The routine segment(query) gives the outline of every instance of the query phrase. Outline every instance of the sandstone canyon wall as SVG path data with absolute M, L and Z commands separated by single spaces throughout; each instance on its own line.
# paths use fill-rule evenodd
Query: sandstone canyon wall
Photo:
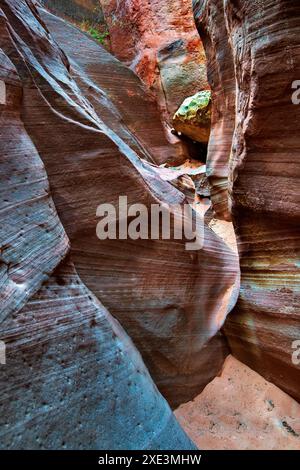
M 228 352 L 224 338 L 219 332 L 236 301 L 239 289 L 239 268 L 237 256 L 205 225 L 203 250 L 192 252 L 185 251 L 185 240 L 109 240 L 100 242 L 96 236 L 96 209 L 101 202 L 117 204 L 119 195 L 127 196 L 129 203 L 164 203 L 175 222 L 172 206 L 185 204 L 184 195 L 160 177 L 154 162 L 166 161 L 173 150 L 166 141 L 156 109 L 139 79 L 126 67 L 85 34 L 29 1 L 0 0 L 1 81 L 6 92 L 0 106 L 2 203 L 1 260 L 1 339 L 6 341 L 10 366 L 1 375 L 2 397 L 2 447 L 7 448 L 177 448 L 188 449 L 193 447 L 177 423 L 167 404 L 154 385 L 136 349 L 110 313 L 117 318 L 138 347 L 154 380 L 172 406 L 191 399 L 218 373 Z
M 96 233 L 99 204 L 118 206 L 120 196 L 126 197 L 129 205 L 150 210 L 153 204 L 162 204 L 175 226 L 178 222 L 175 207 L 181 208 L 195 197 L 172 180 L 172 169 L 159 166 L 182 157 L 182 147 L 169 145 L 155 101 L 146 88 L 155 92 L 166 120 L 186 96 L 207 87 L 202 44 L 196 33 L 189 1 L 101 1 L 109 25 L 114 53 L 128 65 L 119 61 L 88 35 L 42 8 L 36 0 L 0 0 L 0 322 L 0 338 L 7 346 L 7 365 L 0 368 L 0 448 L 119 449 L 194 449 L 170 409 L 194 399 L 213 380 L 200 399 L 183 406 L 176 416 L 192 416 L 191 434 L 198 443 L 197 402 L 200 408 L 214 396 L 222 403 L 222 384 L 231 377 L 226 368 L 232 363 L 237 384 L 230 384 L 238 396 L 243 388 L 243 373 L 249 377 L 254 374 L 233 358 L 227 359 L 221 378 L 216 379 L 230 350 L 233 355 L 299 401 L 300 366 L 292 360 L 293 342 L 300 339 L 299 290 L 299 146 L 300 106 L 292 103 L 293 82 L 300 79 L 300 9 L 299 0 L 193 0 L 196 22 L 207 56 L 208 81 L 212 91 L 212 129 L 208 148 L 207 167 L 215 219 L 210 211 L 202 216 L 203 244 L 200 250 L 186 251 L 186 239 L 98 239 Z M 240 258 L 211 228 L 229 227 L 232 217 L 237 237 Z M 290 421 L 299 408 L 282 393 Z M 276 389 L 255 375 L 261 389 Z M 234 402 L 229 391 L 230 412 L 236 419 Z M 258 397 L 266 406 L 265 415 L 270 412 L 266 397 Z M 126 213 L 125 222 L 132 222 L 132 214 Z M 124 218 L 116 215 L 118 229 Z M 85 6 L 91 2 L 67 2 Z M 223 416 L 217 406 L 214 415 Z
M 43 163 L 24 126 L 22 113 L 26 85 L 29 90 L 36 86 L 31 74 L 30 64 L 36 66 L 53 85 L 54 81 L 39 62 L 51 51 L 53 61 L 57 60 L 61 67 L 55 69 L 59 81 L 67 63 L 66 57 L 50 38 L 31 1 L 0 1 L 0 70 L 1 92 L 0 117 L 1 239 L 1 295 L 0 336 L 6 345 L 7 364 L 1 364 L 0 375 L 1 392 L 0 403 L 0 447 L 4 449 L 91 449 L 168 448 L 194 448 L 175 420 L 170 409 L 152 381 L 137 351 L 120 326 L 81 281 L 68 257 L 69 241 L 59 219 L 50 194 L 48 178 Z M 59 133 L 50 124 L 39 122 L 46 132 Z M 43 95 L 44 106 L 51 106 Z M 34 49 L 26 47 L 20 36 Z M 24 56 L 20 55 L 22 45 Z
M 235 121 L 235 92 L 234 65 L 231 50 L 228 44 L 228 38 L 224 18 L 223 1 L 217 0 L 206 2 L 200 0 L 194 2 L 194 11 L 196 23 L 206 52 L 208 81 L 212 91 L 212 100 L 213 104 L 210 140 L 208 145 L 207 166 L 207 175 L 210 185 L 213 208 L 217 218 L 231 221 L 231 216 L 228 201 L 229 160 Z
M 242 279 L 241 291 L 238 303 L 226 324 L 225 331 L 234 355 L 284 390 L 299 400 L 300 366 L 292 362 L 293 342 L 300 339 L 299 290 L 299 180 L 300 107 L 292 103 L 293 83 L 300 78 L 300 6 L 298 0 L 282 0 L 278 1 L 262 0 L 256 2 L 245 0 L 194 0 L 194 10 L 197 24 L 207 52 L 209 77 L 213 95 L 213 121 L 212 140 L 209 147 L 209 165 L 212 169 L 211 176 L 224 187 L 223 195 L 226 202 L 225 176 L 229 171 L 229 187 L 233 218 L 239 245 Z
M 137 0 L 120 2 L 116 0 L 100 0 L 109 29 L 112 51 L 119 59 L 131 67 L 150 89 L 159 105 L 169 140 L 173 143 L 181 144 L 170 134 L 171 120 L 173 115 L 186 97 L 193 95 L 200 90 L 208 88 L 206 73 L 205 54 L 198 34 L 195 27 L 191 2 L 184 0 Z M 184 157 L 188 156 L 188 151 L 183 148 L 182 152 Z
M 40 0 L 41 4 L 46 7 L 52 12 L 60 16 L 63 16 L 77 23 L 86 22 L 93 25 L 105 24 L 104 17 L 99 0 Z

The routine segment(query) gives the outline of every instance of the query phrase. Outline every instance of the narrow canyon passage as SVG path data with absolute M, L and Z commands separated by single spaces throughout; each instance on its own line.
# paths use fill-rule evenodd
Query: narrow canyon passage
M 1 449 L 165 449 L 300 449 L 300 366 L 295 345 L 300 344 L 299 293 L 299 216 L 298 201 L 300 108 L 292 100 L 294 82 L 300 77 L 300 6 L 296 0 L 250 2 L 245 0 L 146 1 L 75 1 L 0 0 L 0 220 L 0 343 L 5 345 L 6 365 L 1 362 L 0 439 Z M 106 237 L 99 236 L 102 216 L 107 217 Z M 194 239 L 190 238 L 184 224 L 190 222 Z M 154 222 L 155 207 L 160 213 Z

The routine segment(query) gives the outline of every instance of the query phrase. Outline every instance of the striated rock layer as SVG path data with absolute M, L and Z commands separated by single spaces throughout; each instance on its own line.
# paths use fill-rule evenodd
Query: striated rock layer
M 168 405 L 159 393 L 133 344 L 119 325 L 80 280 L 71 261 L 65 258 L 69 248 L 69 241 L 59 220 L 49 192 L 49 185 L 44 166 L 20 119 L 24 74 L 29 73 L 25 61 L 19 60 L 18 71 L 3 50 L 9 51 L 16 60 L 18 50 L 10 35 L 20 40 L 11 27 L 18 15 L 23 21 L 15 24 L 16 28 L 22 24 L 24 28 L 20 30 L 25 36 L 30 32 L 29 24 L 34 28 L 38 17 L 30 2 L 6 2 L 0 1 L 0 153 L 1 265 L 0 331 L 1 347 L 5 341 L 6 364 L 1 355 L 0 376 L 0 449 L 195 449 L 193 445 L 177 423 Z M 44 31 L 39 21 L 41 30 L 36 29 L 33 44 L 39 43 L 39 32 Z M 65 59 L 57 47 L 57 58 Z M 46 124 L 40 123 L 47 131 Z
M 191 449 L 195 448 L 179 426 L 166 402 L 161 396 L 151 379 L 136 349 L 120 326 L 82 283 L 70 261 L 62 263 L 36 295 L 32 297 L 24 308 L 1 323 L 1 337 L 6 341 L 7 365 L 1 367 L 0 383 L 2 392 L 0 399 L 0 449 L 67 449 L 80 450 L 123 449 Z
M 210 137 L 211 121 L 211 94 L 209 90 L 204 90 L 190 97 L 187 97 L 174 115 L 172 120 L 175 132 L 181 133 L 193 140 L 193 141 L 202 143 L 207 145 Z
M 59 15 L 63 15 L 67 18 L 76 22 L 77 23 L 83 22 L 87 22 L 92 25 L 96 25 L 104 23 L 104 18 L 100 3 L 98 0 L 39 0 L 40 3 L 48 8 L 52 13 Z
M 53 151 L 57 152 L 55 138 L 43 146 L 43 135 L 39 133 L 32 112 L 26 115 L 26 121 L 45 161 L 59 212 L 72 242 L 74 260 L 81 275 L 87 284 L 122 323 L 136 343 L 160 389 L 171 403 L 175 405 L 195 395 L 218 371 L 226 353 L 226 348 L 220 336 L 206 346 L 207 341 L 217 332 L 236 297 L 238 286 L 238 266 L 235 258 L 207 228 L 205 249 L 191 254 L 186 251 L 184 241 L 153 241 L 109 240 L 100 242 L 96 237 L 95 229 L 96 223 L 95 216 L 97 204 L 110 202 L 117 205 L 119 195 L 127 195 L 129 203 L 143 203 L 148 207 L 153 203 L 163 202 L 170 204 L 185 202 L 182 195 L 160 180 L 152 169 L 142 164 L 122 142 L 118 142 L 110 130 L 115 124 L 110 122 L 110 129 L 106 129 L 97 117 L 97 125 L 106 132 L 108 138 L 102 133 L 92 139 L 89 132 L 79 134 L 83 156 L 79 158 L 78 142 L 71 142 L 67 136 L 76 132 L 66 122 L 60 131 L 64 136 L 65 145 L 61 147 L 61 162 L 66 165 L 64 174 L 68 174 L 72 166 L 69 155 L 75 152 L 78 156 L 76 160 L 77 175 L 73 184 L 82 186 L 82 193 L 75 194 L 62 176 L 57 174 Z M 93 70 L 90 57 L 84 52 L 90 48 L 90 40 L 80 39 L 84 51 L 79 57 L 69 45 L 76 31 L 53 17 L 46 15 L 46 20 L 52 32 L 63 46 L 80 79 L 85 71 Z M 103 116 L 103 108 L 96 95 L 92 102 L 99 116 Z M 73 210 L 70 214 L 59 200 L 71 202 Z M 198 339 L 187 347 L 185 338 L 191 334 Z M 74 221 L 85 219 L 84 232 Z M 90 198 L 82 205 L 82 194 L 90 194 Z M 94 73 L 93 80 L 100 87 L 102 78 L 98 79 Z M 86 161 L 83 157 L 90 147 L 90 158 Z M 208 354 L 213 353 L 215 359 L 208 364 Z M 224 260 L 220 258 L 219 249 L 224 253 Z M 107 149 L 102 156 L 98 148 Z M 47 120 L 53 120 L 52 116 L 47 114 Z M 179 365 L 177 357 L 182 358 Z M 143 129 L 143 120 L 139 127 Z M 112 141 L 118 144 L 117 149 Z
M 189 149 L 170 134 L 172 116 L 186 97 L 208 87 L 206 75 L 205 54 L 195 27 L 191 2 L 184 0 L 134 0 L 121 2 L 117 0 L 101 0 L 102 8 L 108 25 L 113 53 L 121 60 L 131 67 L 152 91 L 159 105 L 169 140 L 181 149 L 183 158 L 188 156 Z
M 119 195 L 127 196 L 129 204 L 142 202 L 149 209 L 151 204 L 164 202 L 174 221 L 172 205 L 185 203 L 184 195 L 162 179 L 148 162 L 157 161 L 170 150 L 165 143 L 159 123 L 143 112 L 149 102 L 141 84 L 134 74 L 105 51 L 95 42 L 75 28 L 43 10 L 36 10 L 31 2 L 10 2 L 1 0 L 3 35 L 1 46 L 15 66 L 23 86 L 22 120 L 45 165 L 51 187 L 51 193 L 59 216 L 71 242 L 72 260 L 81 278 L 110 312 L 118 318 L 138 347 L 156 383 L 173 406 L 193 398 L 219 372 L 227 352 L 223 336 L 218 333 L 228 313 L 235 304 L 239 287 L 239 269 L 237 257 L 208 227 L 204 227 L 204 249 L 192 252 L 186 251 L 185 240 L 108 240 L 100 242 L 96 236 L 97 217 L 95 212 L 100 203 L 111 203 L 117 206 Z M 47 27 L 65 51 L 61 50 L 48 32 Z M 47 26 L 39 19 L 40 13 Z
M 238 238 L 242 275 L 242 285 L 238 304 L 228 320 L 225 329 L 233 354 L 269 380 L 299 400 L 300 366 L 293 357 L 293 343 L 300 339 L 299 278 L 299 182 L 300 106 L 293 104 L 294 83 L 300 76 L 300 6 L 297 0 L 283 0 L 279 2 L 264 0 L 259 2 L 226 0 L 222 2 L 208 1 L 193 2 L 202 37 L 210 36 L 212 50 L 220 51 L 221 57 L 229 57 L 225 64 L 216 57 L 211 58 L 211 76 L 214 77 L 214 62 L 226 77 L 225 83 L 231 94 L 233 80 L 236 88 L 236 111 L 234 117 L 224 101 L 221 105 L 222 115 L 236 123 L 232 143 L 230 167 L 230 191 L 232 203 L 232 212 Z M 229 148 L 229 132 L 220 135 L 220 145 Z M 220 82 L 211 81 L 213 95 L 219 93 Z M 212 36 L 212 31 L 222 31 L 222 37 Z M 235 73 L 230 76 L 232 72 L 231 56 Z M 216 105 L 217 111 L 220 105 L 218 99 Z
M 228 205 L 228 187 L 229 163 L 235 120 L 235 84 L 232 52 L 228 43 L 228 39 L 224 16 L 223 0 L 193 0 L 195 21 L 205 50 L 207 61 L 207 73 L 208 81 L 212 91 L 212 100 L 213 104 L 211 120 L 211 133 L 208 147 L 207 166 L 207 174 L 210 184 L 213 207 L 216 217 L 230 222 L 231 217 Z

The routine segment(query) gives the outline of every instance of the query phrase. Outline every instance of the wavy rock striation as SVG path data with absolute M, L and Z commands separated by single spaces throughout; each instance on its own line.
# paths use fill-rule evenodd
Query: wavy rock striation
M 214 211 L 217 218 L 230 222 L 231 218 L 228 201 L 228 187 L 229 163 L 235 120 L 235 86 L 233 61 L 231 49 L 228 43 L 228 39 L 224 16 L 223 0 L 194 0 L 193 3 L 195 20 L 205 51 L 207 59 L 207 75 L 209 84 L 211 88 L 213 106 L 211 120 L 211 133 L 208 147 L 207 166 L 207 174 L 211 188 L 211 195 Z
M 7 51 L 16 59 L 18 50 L 11 37 L 21 39 L 11 27 L 18 16 L 33 26 L 38 21 L 37 12 L 29 2 L 6 2 L 0 1 L 0 70 L 1 92 L 0 122 L 1 173 L 3 177 L 1 199 L 1 296 L 0 337 L 6 346 L 6 365 L 1 362 L 0 377 L 1 394 L 0 403 L 0 448 L 5 449 L 158 449 L 193 449 L 194 446 L 181 429 L 166 402 L 159 393 L 133 344 L 119 325 L 80 280 L 70 260 L 64 260 L 69 248 L 69 243 L 49 193 L 49 185 L 43 164 L 20 119 L 23 85 L 29 82 L 30 73 L 21 55 L 17 70 L 3 51 Z M 34 36 L 37 43 L 42 24 Z M 18 31 L 28 34 L 28 27 Z M 30 50 L 24 51 L 32 58 Z
M 78 450 L 95 449 L 193 449 L 194 446 L 181 429 L 164 399 L 160 395 L 134 346 L 120 326 L 82 283 L 70 261 L 66 260 L 59 266 L 37 294 L 33 296 L 22 310 L 7 318 L 1 325 L 1 338 L 5 339 L 7 347 L 7 365 L 1 367 L 0 432 L 2 449 L 74 449 Z
M 166 402 L 159 393 L 134 346 L 120 326 L 80 280 L 71 261 L 65 258 L 69 249 L 69 241 L 59 220 L 49 192 L 49 185 L 44 166 L 20 119 L 22 98 L 25 88 L 37 86 L 31 78 L 29 63 L 41 68 L 42 55 L 34 57 L 17 32 L 38 49 L 40 45 L 47 56 L 47 44 L 63 64 L 67 64 L 65 57 L 55 45 L 44 28 L 31 2 L 0 1 L 0 76 L 1 90 L 0 123 L 1 233 L 1 276 L 0 337 L 6 348 L 6 365 L 1 358 L 0 375 L 0 448 L 8 449 L 194 449 L 194 445 L 182 431 Z M 55 69 L 58 80 L 62 80 L 61 69 Z M 39 123 L 49 134 L 49 123 Z M 53 83 L 46 69 L 42 73 Z M 44 106 L 50 106 L 44 95 Z M 24 56 L 19 55 L 22 44 Z M 11 54 L 12 62 L 4 52 Z
M 151 120 L 151 106 L 140 82 L 134 74 L 105 51 L 94 41 L 63 21 L 41 9 L 37 10 L 31 2 L 1 1 L 3 34 L 1 38 L 1 47 L 14 65 L 22 85 L 22 120 L 45 165 L 56 209 L 71 243 L 71 256 L 80 277 L 110 312 L 118 318 L 138 347 L 156 383 L 173 406 L 193 398 L 218 373 L 227 353 L 226 343 L 218 332 L 236 301 L 239 288 L 239 269 L 237 257 L 208 227 L 204 227 L 204 248 L 191 253 L 185 250 L 185 240 L 108 240 L 100 242 L 96 236 L 96 209 L 100 203 L 118 203 L 119 195 L 128 196 L 128 203 L 143 203 L 149 208 L 152 203 L 165 203 L 173 219 L 172 205 L 185 203 L 184 195 L 162 179 L 148 162 L 158 161 L 170 151 L 163 138 L 163 132 L 154 112 Z M 68 243 L 58 221 L 64 242 L 61 258 L 66 254 Z M 53 261 L 53 254 L 45 244 L 46 253 Z M 48 278 L 60 258 L 47 271 Z M 190 446 L 182 436 L 182 446 Z M 51 237 L 55 237 L 55 230 L 50 230 Z M 57 42 L 63 47 L 64 52 L 58 47 Z M 162 400 L 159 395 L 154 400 Z M 171 438 L 170 446 L 175 445 Z
M 20 309 L 39 288 L 42 283 L 65 256 L 69 247 L 69 242 L 57 215 L 55 207 L 49 193 L 49 184 L 44 166 L 20 118 L 20 111 L 22 99 L 22 84 L 15 67 L 1 48 L 0 53 L 0 80 L 2 92 L 0 108 L 0 145 L 1 149 L 0 172 L 1 183 L 0 198 L 1 221 L 0 228 L 0 300 L 1 304 L 0 321 Z M 10 47 L 11 43 L 2 14 L 0 18 L 1 47 Z
M 40 0 L 41 4 L 49 9 L 53 13 L 63 17 L 80 24 L 85 22 L 89 25 L 94 26 L 105 25 L 104 17 L 99 0 Z
M 173 125 L 175 130 L 187 136 L 193 140 L 207 145 L 210 137 L 211 121 L 211 94 L 209 90 L 205 90 L 186 98 L 180 107 L 173 116 Z
M 223 1 L 208 0 L 194 2 L 196 18 L 206 48 L 214 52 L 208 57 L 213 97 L 216 96 L 214 113 L 236 123 L 233 137 L 230 164 L 230 192 L 232 204 L 232 212 L 238 238 L 242 273 L 242 282 L 240 298 L 235 310 L 228 320 L 225 331 L 234 355 L 272 382 L 299 400 L 300 365 L 293 358 L 293 343 L 300 339 L 299 313 L 299 146 L 300 106 L 292 103 L 293 84 L 300 76 L 300 6 L 297 0 L 283 0 L 275 3 L 269 0 L 253 1 Z M 218 132 L 220 148 L 225 148 L 228 156 L 230 132 Z M 229 100 L 219 101 L 220 85 L 229 92 Z M 233 87 L 236 89 L 236 112 L 230 106 Z M 225 77 L 223 83 L 215 79 L 216 75 Z M 219 31 L 219 35 L 214 36 L 213 31 Z

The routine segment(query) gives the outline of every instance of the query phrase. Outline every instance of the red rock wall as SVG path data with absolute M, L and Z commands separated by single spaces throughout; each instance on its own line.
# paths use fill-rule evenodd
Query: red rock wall
M 300 338 L 299 290 L 299 186 L 300 106 L 292 104 L 293 82 L 300 79 L 300 5 L 298 0 L 259 0 L 225 0 L 223 14 L 216 16 L 212 27 L 209 22 L 199 31 L 227 30 L 227 39 L 213 38 L 211 49 L 218 51 L 214 63 L 222 65 L 217 56 L 227 57 L 230 45 L 235 72 L 234 77 L 236 88 L 236 107 L 235 116 L 228 116 L 230 121 L 235 120 L 230 163 L 230 193 L 232 204 L 232 213 L 239 243 L 242 275 L 242 283 L 239 301 L 226 326 L 226 331 L 233 353 L 252 368 L 299 400 L 300 366 L 292 362 L 292 343 Z M 208 0 L 194 2 L 196 15 L 203 11 L 213 11 L 218 3 Z M 225 146 L 228 152 L 227 134 L 220 133 L 219 147 Z M 223 102 L 222 115 L 228 112 L 228 103 Z M 203 20 L 200 15 L 197 20 L 200 25 Z M 214 92 L 218 93 L 218 81 Z M 230 74 L 226 83 L 231 83 Z
M 186 97 L 207 87 L 206 71 L 204 51 L 195 27 L 191 2 L 184 0 L 137 0 L 120 2 L 116 0 L 100 0 L 109 29 L 113 53 L 121 60 L 128 64 L 154 92 L 164 116 L 167 120 L 171 117 Z
M 228 42 L 226 26 L 224 19 L 224 11 L 223 0 L 195 0 L 193 5 L 196 24 L 205 49 L 207 60 L 207 74 L 212 93 L 212 123 L 210 139 L 208 147 L 207 166 L 207 174 L 211 189 L 211 196 L 213 207 L 216 217 L 225 220 L 231 220 L 228 198 L 229 161 L 231 150 L 232 140 L 235 123 L 235 88 L 234 67 L 231 47 Z
M 0 449 L 128 449 L 133 447 L 139 449 L 195 449 L 193 445 L 180 428 L 169 407 L 156 388 L 138 352 L 124 331 L 98 300 L 85 286 L 76 272 L 71 260 L 66 257 L 69 250 L 69 241 L 57 214 L 50 192 L 48 179 L 43 163 L 24 126 L 24 98 L 28 89 L 40 86 L 43 91 L 42 106 L 51 108 L 49 86 L 46 92 L 47 79 L 55 87 L 55 78 L 59 81 L 67 76 L 67 59 L 51 38 L 30 1 L 0 1 L 0 77 L 1 89 L 0 112 L 0 248 L 1 285 L 0 290 L 0 337 L 6 346 L 6 364 L 0 364 Z M 39 121 L 37 125 L 44 130 L 44 141 L 50 135 L 57 137 L 57 151 L 60 145 L 59 128 L 52 127 L 50 121 Z M 56 152 L 56 172 L 61 173 L 63 169 Z M 34 110 L 34 103 L 28 103 L 30 109 Z M 72 171 L 68 182 L 72 187 Z
M 22 146 L 29 134 L 30 153 L 37 158 L 25 168 L 34 180 L 44 174 L 39 169 L 40 156 L 45 165 L 55 206 L 51 202 L 48 189 L 42 186 L 46 208 L 40 207 L 43 218 L 40 232 L 21 203 L 19 212 L 26 222 L 10 237 L 21 251 L 9 257 L 10 247 L 3 246 L 3 258 L 12 264 L 12 274 L 20 270 L 21 281 L 15 276 L 12 284 L 18 291 L 10 297 L 11 307 L 2 314 L 7 320 L 1 337 L 9 339 L 12 318 L 22 322 L 22 317 L 28 315 L 30 329 L 34 320 L 31 309 L 39 308 L 39 296 L 51 318 L 49 328 L 55 322 L 62 306 L 60 295 L 64 298 L 64 292 L 56 285 L 66 285 L 66 309 L 81 311 L 77 291 L 73 281 L 52 279 L 54 270 L 68 251 L 68 241 L 60 223 L 60 219 L 71 243 L 71 257 L 81 278 L 91 290 L 120 321 L 139 348 L 159 388 L 173 406 L 193 398 L 219 372 L 227 352 L 225 340 L 218 332 L 235 303 L 239 286 L 239 268 L 237 258 L 206 225 L 203 250 L 192 253 L 185 251 L 185 240 L 123 241 L 100 242 L 96 237 L 96 209 L 100 203 L 117 203 L 119 195 L 127 195 L 130 203 L 143 203 L 149 208 L 151 203 L 184 204 L 185 196 L 160 178 L 149 163 L 165 158 L 172 148 L 166 144 L 158 117 L 140 81 L 135 74 L 79 30 L 41 9 L 36 10 L 31 3 L 0 0 L 3 30 L 0 44 L 14 72 L 19 81 L 19 115 L 21 109 L 21 125 L 25 124 L 20 138 Z M 166 439 L 173 426 L 176 439 L 168 445 L 190 446 L 174 421 L 169 409 L 152 384 L 145 368 L 134 361 L 138 369 L 132 375 L 133 386 L 135 373 L 141 375 L 141 387 L 128 397 L 124 389 L 128 384 L 119 376 L 128 377 L 127 362 L 113 373 L 115 381 L 123 384 L 118 394 L 125 402 L 115 401 L 104 375 L 100 382 L 111 398 L 103 402 L 118 408 L 113 417 L 124 416 L 125 421 L 136 415 L 131 405 L 124 410 L 124 403 L 141 393 L 150 407 L 157 401 L 160 415 L 167 416 L 167 424 L 152 422 L 159 429 L 166 430 Z M 16 159 L 17 143 L 11 142 L 10 131 L 3 133 L 2 143 L 13 145 L 6 152 L 9 157 L 3 168 L 3 177 L 6 182 L 6 166 Z M 108 369 L 109 358 L 102 352 L 93 356 L 92 350 L 86 360 L 103 362 Z M 92 294 L 86 310 L 104 309 Z M 41 329 L 32 348 L 38 348 L 45 338 L 45 332 Z M 19 413 L 24 418 L 26 400 L 19 408 L 12 408 L 13 417 Z M 139 442 L 141 446 L 155 446 L 157 442 L 150 443 L 147 432 Z M 86 446 L 101 448 L 95 435 L 91 441 L 85 440 Z M 8 228 L 18 211 L 10 204 Z M 39 290 L 43 281 L 48 279 L 49 296 Z M 15 181 L 22 195 L 29 195 L 25 184 Z M 54 372 L 59 371 L 58 360 L 64 360 L 58 348 Z M 127 427 L 121 431 L 121 445 L 126 445 Z M 33 240 L 26 239 L 32 223 L 35 230 Z M 83 342 L 94 344 L 94 339 L 84 333 Z M 53 296 L 57 299 L 57 307 L 51 312 L 50 307 Z M 4 382 L 13 388 L 15 374 Z M 39 377 L 38 394 L 45 378 L 42 373 Z M 77 441 L 71 432 L 69 442 L 72 447 Z M 69 401 L 65 401 L 61 411 L 67 413 Z M 23 388 L 17 388 L 15 397 L 18 401 Z M 39 242 L 46 238 L 43 249 L 39 251 Z M 70 325 L 69 333 L 73 338 L 75 326 Z M 90 378 L 92 388 L 97 378 L 96 374 Z M 118 339 L 122 346 L 125 336 L 123 332 Z M 80 385 L 79 400 L 85 396 Z M 22 329 L 22 339 L 26 340 L 26 329 Z M 61 247 L 56 241 L 59 234 L 62 239 Z M 15 446 L 26 444 L 23 440 L 15 442 Z M 104 415 L 98 417 L 105 423 L 108 418 Z M 4 292 L 10 282 L 5 278 Z M 116 350 L 116 364 L 121 359 Z M 76 386 L 72 400 L 76 401 Z M 24 163 L 22 150 L 19 159 Z M 97 333 L 101 341 L 102 329 Z M 54 335 L 59 334 L 55 324 Z M 66 324 L 70 320 L 66 311 Z M 147 386 L 151 395 L 147 399 Z
M 93 105 L 95 110 L 105 121 L 107 128 L 97 119 L 97 126 L 101 125 L 102 133 L 92 139 L 90 131 L 80 132 L 80 143 L 72 137 L 76 134 L 76 127 L 57 119 L 37 102 L 34 110 L 26 112 L 26 123 L 45 161 L 59 213 L 71 239 L 75 264 L 86 283 L 122 323 L 140 349 L 160 389 L 173 405 L 186 400 L 202 388 L 218 371 L 227 352 L 221 337 L 214 339 L 206 348 L 206 343 L 218 330 L 234 301 L 238 287 L 238 268 L 235 257 L 207 228 L 205 249 L 191 256 L 185 249 L 184 243 L 175 241 L 110 241 L 99 243 L 95 234 L 95 210 L 99 203 L 116 202 L 119 195 L 127 195 L 130 203 L 154 203 L 159 200 L 169 203 L 180 203 L 184 198 L 169 185 L 159 180 L 150 167 L 145 168 L 132 152 L 132 143 L 116 125 L 116 111 L 109 102 L 103 103 L 99 90 L 107 90 L 107 99 L 120 96 L 120 102 L 115 101 L 125 122 L 135 119 L 139 108 L 136 98 L 136 77 L 101 48 L 61 21 L 45 14 L 45 19 L 53 35 L 64 48 L 76 71 L 76 79 Z M 36 124 L 41 120 L 51 121 L 54 128 L 59 127 L 62 140 L 60 147 L 60 159 L 66 166 L 63 176 L 56 173 L 57 138 L 43 140 L 43 130 Z M 78 176 L 74 176 L 74 184 L 83 190 L 75 194 L 69 186 L 67 176 L 72 169 L 69 157 L 75 153 L 79 155 L 87 152 L 92 156 L 86 161 L 79 158 L 76 165 Z M 151 140 L 148 118 L 141 115 L 136 125 L 137 133 Z M 200 338 L 187 349 L 185 338 L 192 332 Z M 36 94 L 27 91 L 25 99 L 28 104 L 36 100 Z M 60 201 L 70 201 L 73 208 L 70 213 Z M 135 101 L 135 108 L 127 102 L 127 94 L 124 90 L 130 89 L 129 99 Z M 71 46 L 75 42 L 81 45 L 81 54 Z M 90 78 L 98 89 L 90 90 Z M 52 107 L 57 107 L 59 103 L 54 96 Z M 144 160 L 147 156 L 140 148 L 139 154 Z M 90 195 L 83 204 L 81 194 Z M 99 152 L 99 148 L 107 150 L 103 154 Z M 116 131 L 122 140 L 116 140 Z M 82 221 L 78 228 L 77 219 Z M 208 271 L 211 275 L 206 282 Z M 209 355 L 214 358 L 208 362 Z M 64 113 L 69 111 L 66 105 Z M 219 249 L 223 254 L 221 260 Z M 181 357 L 180 364 L 176 358 Z

